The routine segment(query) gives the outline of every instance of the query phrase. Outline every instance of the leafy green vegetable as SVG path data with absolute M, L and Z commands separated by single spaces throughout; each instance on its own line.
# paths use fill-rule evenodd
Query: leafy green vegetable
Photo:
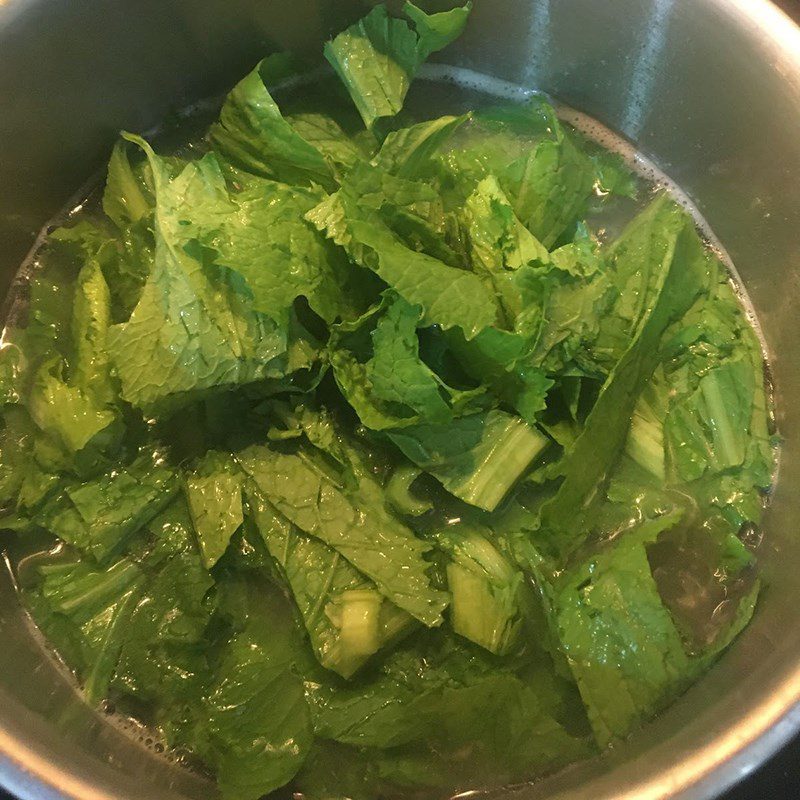
M 706 671 L 751 619 L 757 600 L 763 497 L 773 481 L 775 432 L 761 345 L 724 266 L 705 246 L 688 215 L 663 193 L 651 198 L 623 162 L 568 127 L 544 98 L 463 113 L 458 98 L 429 119 L 403 108 L 410 82 L 426 58 L 451 43 L 467 23 L 471 4 L 430 15 L 407 2 L 393 15 L 381 4 L 324 47 L 335 74 L 302 74 L 286 53 L 269 56 L 231 90 L 206 136 L 170 134 L 174 155 L 125 133 L 111 154 L 101 206 L 91 198 L 49 237 L 17 284 L 0 345 L 0 513 L 17 582 L 29 610 L 95 705 L 105 698 L 214 775 L 223 799 L 254 800 L 277 791 L 318 800 L 448 797 L 533 780 L 630 735 Z M 614 242 L 606 238 L 626 216 L 632 219 Z M 356 108 L 336 106 L 348 91 Z
M 540 575 L 539 579 L 551 617 L 551 623 L 575 677 L 585 703 L 598 743 L 602 746 L 625 736 L 664 707 L 688 686 L 738 634 L 752 614 L 757 585 L 736 603 L 736 613 L 726 629 L 706 651 L 696 657 L 690 655 L 654 580 L 647 550 L 662 532 L 669 531 L 680 519 L 680 511 L 647 521 L 557 577 L 552 585 Z
M 173 470 L 162 464 L 158 455 L 143 454 L 130 465 L 88 482 L 68 485 L 64 491 L 51 499 L 33 517 L 38 524 L 102 562 L 108 558 L 122 546 L 127 538 L 159 513 L 178 489 Z
M 256 175 L 302 185 L 316 183 L 331 188 L 333 179 L 330 166 L 320 151 L 301 136 L 283 116 L 268 90 L 267 85 L 273 77 L 285 77 L 286 59 L 279 54 L 264 60 L 230 92 L 221 110 L 219 122 L 212 127 L 209 135 L 213 148 L 231 163 Z
M 41 429 L 50 432 L 69 452 L 74 453 L 83 449 L 92 440 L 111 425 L 115 418 L 113 412 L 104 409 L 78 388 L 69 386 L 61 379 L 59 362 L 44 363 L 37 373 L 32 386 L 28 404 L 31 417 Z
M 36 598 L 39 614 L 36 618 L 84 680 L 84 691 L 89 702 L 96 703 L 106 696 L 110 679 L 117 662 L 123 639 L 123 631 L 127 630 L 134 607 L 139 600 L 145 577 L 137 565 L 129 559 L 123 558 L 104 568 L 93 567 L 79 560 L 58 560 L 43 564 L 39 569 L 42 580 Z
M 327 115 L 315 113 L 300 113 L 289 116 L 287 120 L 295 131 L 306 141 L 315 148 L 332 164 L 337 180 L 360 160 L 369 156 L 368 152 L 346 134 L 335 120 Z
M 550 253 L 519 220 L 495 177 L 491 175 L 479 182 L 475 190 L 468 199 L 464 210 L 470 242 L 473 268 L 482 271 L 490 278 L 505 269 L 518 269 L 528 263 L 550 263 Z M 502 288 L 496 287 L 497 294 L 502 294 Z
M 134 405 L 151 406 L 168 397 L 220 386 L 251 382 L 266 377 L 278 377 L 283 371 L 275 362 L 286 350 L 285 336 L 271 320 L 252 310 L 236 287 L 229 282 L 211 280 L 200 263 L 186 252 L 181 218 L 193 214 L 192 209 L 201 209 L 217 215 L 221 188 L 220 173 L 212 155 L 190 165 L 172 182 L 148 144 L 138 140 L 150 159 L 156 188 L 156 252 L 154 266 L 129 321 L 109 328 L 109 350 L 121 381 L 123 398 Z
M 4 412 L 3 426 L 0 430 L 0 495 L 3 505 L 8 508 L 28 508 L 37 504 L 53 487 L 58 478 L 37 460 L 35 449 L 40 437 L 37 427 L 25 409 L 13 405 L 6 408 Z
M 208 756 L 217 769 L 217 778 L 223 797 L 238 800 L 255 800 L 288 782 L 300 768 L 311 746 L 313 738 L 309 711 L 304 698 L 303 685 L 295 670 L 295 656 L 299 644 L 292 630 L 284 599 L 273 593 L 263 595 L 250 613 L 248 623 L 229 643 L 204 704 L 207 715 Z
M 646 263 L 643 267 L 659 275 L 654 280 L 653 303 L 644 314 L 632 342 L 606 381 L 580 435 L 568 451 L 565 460 L 565 477 L 556 496 L 542 508 L 542 528 L 550 538 L 548 546 L 561 553 L 573 547 L 585 532 L 587 508 L 597 488 L 606 478 L 625 442 L 636 399 L 658 364 L 658 343 L 667 326 L 682 316 L 702 290 L 707 280 L 707 264 L 702 245 L 689 220 L 676 206 L 670 221 L 671 235 L 666 246 L 657 252 L 658 265 Z M 640 223 L 637 219 L 626 236 L 638 235 Z M 656 200 L 657 209 L 666 201 Z
M 441 49 L 458 37 L 466 24 L 471 5 L 438 14 L 428 15 L 407 1 L 403 10 L 412 20 L 414 29 L 405 21 L 390 17 L 384 5 L 376 6 L 367 16 L 325 45 L 324 54 L 344 83 L 365 123 L 369 129 L 381 118 L 395 116 L 401 109 L 410 83 L 420 66 L 431 53 Z
M 475 652 L 447 638 L 418 638 L 409 648 L 388 658 L 371 681 L 353 689 L 306 683 L 316 731 L 322 738 L 367 749 L 361 752 L 371 753 L 379 776 L 392 787 L 408 789 L 477 786 L 498 782 L 523 780 L 535 770 L 554 766 L 562 757 L 570 758 L 589 751 L 583 741 L 568 734 L 549 712 L 559 713 L 564 701 L 553 684 L 533 678 L 529 684 Z
M 377 794 L 377 782 L 373 765 L 364 763 L 359 750 L 325 740 L 316 740 L 303 767 L 296 778 L 295 783 L 301 793 L 310 800 L 330 800 L 335 797 L 347 797 L 353 800 L 369 800 Z
M 478 115 L 479 131 L 467 140 L 467 146 L 456 140 L 444 158 L 448 171 L 452 173 L 462 193 L 482 179 L 493 175 L 510 201 L 515 214 L 537 239 L 549 249 L 556 245 L 568 229 L 577 223 L 586 209 L 596 181 L 596 167 L 557 119 L 553 110 L 540 98 L 533 98 L 528 103 L 509 112 L 502 110 Z
M 645 524 L 638 530 L 625 536 L 607 550 L 570 569 L 556 584 L 552 601 L 553 624 L 586 704 L 595 734 L 601 746 L 621 736 L 665 705 L 687 684 L 689 660 L 674 624 L 658 593 L 650 571 L 645 545 L 677 522 L 676 516 L 667 516 Z
M 155 189 L 152 173 L 148 173 L 148 168 L 143 161 L 140 169 L 135 169 L 131 164 L 128 153 L 129 143 L 123 139 L 115 144 L 107 169 L 106 188 L 103 197 L 103 211 L 121 229 L 127 228 L 146 218 L 152 213 L 155 203 L 154 193 Z
M 363 244 L 356 240 L 349 226 L 348 216 L 383 222 L 399 241 L 412 250 L 426 254 L 450 266 L 462 266 L 457 243 L 445 238 L 453 219 L 445 213 L 443 198 L 433 185 L 394 175 L 379 167 L 360 162 L 348 173 L 339 190 L 306 215 L 307 219 L 347 252 L 352 260 L 361 265 L 375 269 L 375 263 Z
M 396 403 L 408 406 L 422 418 L 434 422 L 447 421 L 452 415 L 434 374 L 420 359 L 416 328 L 420 318 L 419 310 L 410 306 L 398 297 L 388 304 L 386 313 L 379 321 L 372 335 L 373 345 L 373 356 L 367 367 L 367 372 L 374 394 L 386 403 Z
M 115 392 L 111 382 L 107 343 L 108 328 L 111 323 L 111 298 L 108 286 L 99 263 L 93 259 L 83 267 L 78 275 L 73 310 L 72 331 L 74 342 L 74 355 L 72 367 L 72 380 L 79 389 L 95 398 L 99 404 L 112 404 L 115 399 Z
M 244 190 L 233 195 L 228 203 L 222 202 L 217 223 L 204 230 L 198 225 L 197 240 L 214 252 L 213 261 L 221 267 L 235 272 L 245 280 L 255 309 L 285 324 L 288 312 L 296 298 L 304 295 L 314 310 L 328 322 L 348 311 L 350 304 L 345 294 L 347 277 L 339 261 L 303 217 L 319 200 L 321 195 L 318 191 L 297 189 L 281 184 L 262 180 L 250 180 Z M 225 195 L 224 187 L 220 187 L 220 195 Z
M 418 36 L 420 53 L 424 53 L 423 58 L 443 48 L 460 35 L 467 21 L 471 6 L 471 2 L 467 2 L 464 6 L 455 8 L 447 12 L 442 12 L 435 14 L 427 14 L 407 0 L 403 6 L 403 12 L 412 20 Z
M 748 429 L 752 413 L 754 382 L 752 366 L 746 361 L 729 361 L 703 375 L 694 393 L 681 402 L 672 405 L 668 419 L 667 430 L 671 446 L 671 455 L 681 479 L 689 480 L 698 479 L 706 467 L 718 471 L 741 465 L 745 461 L 748 438 Z
M 414 125 L 389 133 L 385 139 L 375 159 L 376 165 L 401 178 L 416 178 L 423 172 L 435 154 L 443 145 L 467 120 L 468 116 L 464 115 L 459 117 L 447 116 Z
M 433 588 L 426 573 L 427 565 L 422 556 L 429 548 L 398 520 L 392 517 L 381 505 L 359 502 L 370 493 L 367 477 L 353 494 L 341 488 L 303 455 L 291 455 L 256 447 L 239 454 L 239 462 L 273 506 L 302 531 L 324 542 L 335 549 L 355 567 L 373 580 L 381 592 L 398 606 L 427 625 L 435 625 L 441 621 L 441 613 L 447 603 L 447 595 Z
M 599 270 L 599 260 L 587 239 L 582 237 L 549 253 L 521 222 L 495 177 L 490 175 L 479 182 L 466 201 L 462 214 L 464 227 L 469 239 L 469 255 L 473 269 L 498 298 L 504 330 L 493 328 L 483 331 L 471 342 L 466 342 L 455 333 L 449 339 L 456 356 L 472 377 L 490 385 L 496 393 L 531 424 L 536 424 L 546 406 L 546 395 L 554 383 L 547 373 L 596 374 L 597 366 L 589 350 L 599 331 L 598 319 L 605 306 L 610 287 L 607 280 Z
M 691 220 L 665 195 L 661 195 L 631 222 L 620 237 L 611 245 L 606 257 L 610 265 L 609 276 L 618 291 L 612 313 L 607 314 L 601 322 L 601 331 L 597 346 L 612 361 L 618 359 L 640 326 L 644 317 L 651 313 L 651 308 L 661 289 L 665 267 L 673 257 L 677 240 L 683 229 L 692 226 Z
M 614 195 L 636 199 L 639 187 L 637 178 L 628 168 L 621 157 L 616 153 L 600 150 L 590 155 L 594 164 L 596 173 L 595 189 L 602 195 Z
M 422 474 L 422 470 L 409 466 L 400 466 L 395 469 L 385 487 L 387 501 L 398 513 L 418 516 L 432 509 L 433 505 L 431 501 L 414 496 L 411 491 L 411 487 L 417 478 Z
M 154 550 L 141 564 L 151 577 L 130 618 L 112 683 L 114 688 L 143 701 L 159 701 L 163 713 L 194 695 L 202 685 L 205 677 L 205 659 L 201 649 L 202 638 L 209 623 L 211 609 L 203 602 L 212 585 L 211 579 L 201 564 L 186 506 L 181 497 L 148 523 L 155 540 Z
M 495 410 L 487 413 L 463 417 L 445 426 L 416 426 L 390 433 L 389 437 L 405 456 L 422 469 L 436 477 L 448 491 L 464 501 L 489 511 L 493 511 L 533 460 L 550 442 L 545 436 L 516 417 Z
M 197 538 L 204 566 L 210 569 L 222 557 L 232 537 L 243 521 L 241 477 L 232 458 L 226 454 L 212 451 L 206 454 L 194 470 L 186 476 L 184 487 L 187 504 Z
M 303 534 L 265 500 L 256 494 L 250 501 L 251 512 L 270 553 L 280 566 L 297 604 L 318 659 L 322 665 L 347 678 L 351 677 L 378 649 L 408 629 L 412 618 L 382 597 L 372 582 L 357 570 L 334 549 L 317 539 Z
M 625 451 L 637 464 L 662 481 L 666 478 L 666 462 L 664 422 L 667 411 L 665 378 L 656 371 L 640 396 L 633 410 L 631 425 L 625 447 Z
M 448 586 L 452 594 L 450 610 L 451 622 L 455 632 L 496 654 L 504 654 L 517 642 L 521 629 L 521 606 L 519 597 L 524 579 L 523 573 L 510 564 L 491 543 L 491 531 L 465 530 L 441 531 L 436 534 L 437 544 L 452 556 L 446 567 Z
M 333 331 L 330 358 L 337 384 L 364 424 L 374 430 L 394 429 L 421 423 L 445 424 L 455 416 L 482 402 L 482 390 L 455 390 L 450 387 L 422 360 L 417 329 L 421 322 L 421 309 L 411 305 L 390 290 L 384 293 L 383 302 L 352 323 L 343 324 Z
M 309 212 L 308 218 L 338 244 L 343 245 L 350 256 L 362 266 L 371 269 L 409 303 L 422 306 L 424 325 L 438 324 L 445 328 L 460 327 L 467 338 L 471 338 L 494 322 L 497 310 L 493 299 L 475 275 L 449 266 L 435 258 L 406 247 L 386 224 L 374 214 L 359 206 L 358 200 L 348 195 L 345 188 Z
M 513 199 L 515 211 L 531 231 L 547 248 L 556 243 L 563 232 L 580 216 L 593 186 L 591 164 L 566 134 L 555 141 L 542 141 L 527 159 L 511 165 L 505 181 Z

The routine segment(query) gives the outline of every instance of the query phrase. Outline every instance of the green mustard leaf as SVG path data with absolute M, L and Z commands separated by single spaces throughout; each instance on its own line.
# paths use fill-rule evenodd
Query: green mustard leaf
M 564 699 L 555 681 L 545 679 L 543 670 L 534 670 L 529 683 L 517 676 L 491 656 L 457 642 L 451 635 L 434 638 L 419 636 L 387 658 L 371 678 L 352 688 L 306 682 L 317 736 L 360 748 L 362 764 L 370 771 L 374 768 L 392 790 L 432 788 L 449 791 L 522 780 L 542 769 L 553 768 L 591 752 L 585 741 L 568 733 L 553 716 L 563 711 Z M 465 761 L 463 752 L 471 753 Z
M 445 328 L 460 327 L 469 340 L 495 321 L 497 309 L 493 298 L 476 275 L 447 265 L 438 259 L 407 247 L 379 216 L 359 203 L 359 199 L 351 196 L 346 190 L 340 190 L 310 212 L 308 218 L 338 244 L 344 246 L 350 257 L 360 265 L 372 270 L 410 304 L 422 306 L 424 325 L 438 324 Z
M 367 366 L 367 374 L 375 395 L 384 401 L 408 406 L 421 418 L 430 422 L 445 422 L 451 417 L 451 410 L 444 398 L 440 383 L 435 375 L 420 359 L 416 329 L 421 317 L 421 310 L 410 305 L 398 296 L 391 299 L 384 315 L 380 318 L 372 334 L 373 355 Z
M 646 545 L 678 521 L 675 514 L 648 522 L 565 572 L 555 583 L 552 600 L 552 623 L 584 699 L 597 740 L 601 746 L 624 736 L 660 710 L 687 686 L 692 674 L 690 663 L 679 634 L 659 595 L 647 557 Z
M 80 677 L 88 701 L 94 705 L 106 696 L 110 679 L 116 666 L 134 608 L 140 597 L 144 582 L 144 575 L 139 567 L 128 558 L 119 559 L 104 568 L 92 566 L 84 561 L 62 558 L 42 565 L 37 569 L 42 583 L 27 597 L 37 623 L 56 644 Z
M 490 277 L 506 269 L 515 270 L 529 263 L 549 264 L 550 260 L 549 252 L 518 219 L 511 204 L 494 176 L 490 175 L 479 182 L 474 191 L 469 197 L 463 211 L 469 238 L 470 250 L 473 269 Z
M 719 471 L 741 466 L 745 460 L 750 434 L 749 429 L 753 412 L 754 374 L 750 359 L 728 361 L 712 369 L 701 378 L 695 391 L 686 397 L 672 403 L 667 417 L 666 428 L 671 460 L 681 478 L 690 481 L 701 477 L 706 470 Z
M 556 495 L 543 506 L 541 511 L 542 535 L 551 551 L 562 554 L 578 544 L 586 532 L 587 513 L 599 487 L 607 477 L 626 441 L 632 414 L 640 392 L 660 361 L 659 344 L 663 333 L 671 323 L 681 318 L 702 291 L 707 279 L 707 264 L 702 245 L 689 218 L 675 206 L 675 213 L 669 219 L 669 246 L 657 251 L 658 265 L 649 268 L 659 275 L 655 285 L 653 303 L 640 321 L 632 343 L 607 379 L 581 433 L 567 451 L 564 467 L 565 478 Z
M 226 214 L 207 227 L 197 224 L 191 232 L 202 245 L 213 250 L 213 262 L 242 276 L 252 297 L 252 308 L 284 324 L 294 299 L 305 296 L 313 310 L 328 322 L 350 313 L 351 302 L 348 296 L 346 267 L 336 251 L 302 217 L 318 204 L 323 195 L 319 190 L 294 188 L 268 180 L 250 179 L 243 191 L 230 195 Z
M 395 429 L 423 423 L 443 424 L 452 418 L 484 406 L 488 399 L 483 388 L 456 390 L 447 385 L 421 358 L 418 326 L 421 320 L 421 309 L 409 304 L 390 290 L 386 290 L 381 301 L 358 319 L 333 327 L 329 347 L 329 358 L 337 385 L 364 425 L 373 430 Z
M 61 366 L 58 362 L 42 364 L 35 377 L 28 400 L 28 407 L 32 418 L 41 429 L 55 437 L 71 454 L 80 451 L 114 422 L 115 414 L 99 405 L 93 397 L 84 393 L 78 388 L 69 386 L 60 378 Z
M 428 15 L 407 2 L 403 10 L 412 18 L 416 32 L 406 21 L 390 17 L 384 5 L 377 6 L 366 16 L 325 45 L 323 53 L 345 85 L 367 127 L 371 129 L 380 118 L 395 116 L 401 109 L 411 81 L 421 65 L 431 53 L 441 49 L 458 37 L 466 24 L 471 4 L 445 13 Z
M 209 451 L 185 477 L 184 488 L 185 496 L 204 566 L 209 570 L 222 557 L 232 537 L 243 521 L 242 492 L 242 477 L 237 464 L 230 455 L 216 451 Z
M 449 11 L 432 14 L 428 14 L 407 0 L 403 6 L 403 12 L 413 23 L 419 39 L 418 46 L 423 60 L 433 53 L 444 48 L 460 35 L 466 25 L 472 6 L 471 1 L 462 6 L 454 8 Z
M 316 739 L 305 763 L 296 777 L 293 783 L 297 790 L 308 800 L 333 800 L 337 798 L 355 800 L 370 800 L 378 794 L 379 788 L 373 765 L 365 759 L 357 749 L 329 741 Z
M 164 508 L 178 489 L 173 471 L 161 463 L 160 457 L 145 453 L 128 466 L 115 469 L 108 474 L 84 483 L 68 485 L 63 492 L 51 498 L 33 517 L 37 523 L 65 541 L 88 553 L 102 563 L 121 548 L 127 537 L 136 532 Z
M 148 581 L 130 619 L 112 684 L 114 689 L 134 697 L 143 702 L 158 703 L 157 713 L 164 716 L 170 714 L 171 706 L 196 699 L 207 677 L 203 638 L 210 620 L 211 608 L 204 600 L 212 585 L 212 580 L 202 565 L 192 530 L 191 522 L 184 499 L 180 496 L 147 524 L 156 542 L 153 550 L 141 563 L 148 576 Z
M 265 85 L 270 82 L 270 74 L 284 59 L 282 55 L 269 56 L 234 87 L 227 97 L 220 113 L 220 119 L 210 130 L 209 139 L 214 150 L 237 167 L 263 177 L 307 186 L 315 183 L 331 189 L 334 185 L 332 170 L 322 153 L 310 143 L 284 118 Z
M 493 653 L 504 656 L 518 642 L 522 629 L 522 603 L 520 597 L 524 578 L 523 573 L 508 561 L 492 543 L 492 531 L 478 526 L 460 526 L 452 530 L 444 529 L 435 531 L 436 544 L 451 556 L 446 568 L 448 585 L 452 596 L 449 614 L 452 627 L 455 632 Z
M 284 516 L 302 531 L 324 542 L 335 549 L 357 569 L 373 580 L 381 593 L 402 609 L 430 627 L 441 622 L 441 612 L 447 604 L 447 595 L 433 588 L 427 573 L 428 564 L 422 557 L 431 547 L 415 537 L 407 527 L 385 510 L 369 483 L 372 479 L 364 477 L 364 483 L 353 494 L 338 486 L 305 457 L 281 453 L 261 447 L 253 447 L 240 454 L 238 460 L 266 499 Z
M 92 259 L 81 269 L 76 284 L 72 322 L 72 332 L 74 347 L 71 375 L 72 382 L 83 392 L 91 396 L 100 404 L 109 404 L 114 401 L 116 394 L 110 380 L 110 365 L 107 347 L 107 335 L 111 320 L 111 295 L 100 264 Z
M 123 138 L 115 143 L 108 165 L 105 189 L 102 202 L 105 214 L 121 229 L 125 229 L 149 216 L 153 211 L 155 204 L 154 189 L 152 177 L 144 161 L 137 170 L 132 166 L 128 155 L 129 143 Z
M 303 534 L 256 492 L 249 498 L 251 513 L 270 554 L 279 565 L 300 612 L 317 659 L 324 666 L 348 679 L 379 649 L 395 640 L 409 629 L 413 618 L 381 596 L 374 583 L 357 570 L 333 548 L 318 539 Z M 362 611 L 357 606 L 354 617 L 352 606 L 360 602 Z
M 287 783 L 301 767 L 312 745 L 313 735 L 309 710 L 304 697 L 303 684 L 294 668 L 300 643 L 294 630 L 291 612 L 282 595 L 260 591 L 259 602 L 252 602 L 246 625 L 228 644 L 204 701 L 208 756 L 215 768 L 222 797 L 231 800 L 256 800 Z
M 439 480 L 448 491 L 466 502 L 489 511 L 493 511 L 525 471 L 531 462 L 550 442 L 546 436 L 517 417 L 498 410 L 470 415 L 455 420 L 448 425 L 420 425 L 389 433 L 389 438 L 413 463 Z
M 418 178 L 444 143 L 469 119 L 469 114 L 457 117 L 445 116 L 390 132 L 386 137 L 374 161 L 377 166 L 392 174 L 405 178 Z
M 332 165 L 337 178 L 341 177 L 360 160 L 369 157 L 369 153 L 363 149 L 355 140 L 348 136 L 338 123 L 332 117 L 319 113 L 299 113 L 288 116 L 287 120 L 295 131 L 307 142 L 318 150 Z
M 167 398 L 186 396 L 190 393 L 280 376 L 284 370 L 278 362 L 286 347 L 286 334 L 271 319 L 254 312 L 236 286 L 208 275 L 201 263 L 187 253 L 184 219 L 220 220 L 226 213 L 223 181 L 213 155 L 189 164 L 177 178 L 170 180 L 159 159 L 144 141 L 134 138 L 147 154 L 153 169 L 156 191 L 156 253 L 153 268 L 130 319 L 109 329 L 109 350 L 121 382 L 123 398 L 137 407 L 151 407 Z

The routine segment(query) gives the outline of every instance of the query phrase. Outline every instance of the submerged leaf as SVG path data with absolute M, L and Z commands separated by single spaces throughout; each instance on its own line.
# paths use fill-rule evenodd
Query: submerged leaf
M 242 496 L 242 476 L 234 459 L 226 454 L 212 451 L 207 453 L 193 471 L 186 476 L 184 491 L 199 545 L 204 566 L 209 570 L 222 557 L 232 537 L 243 521 Z
M 287 783 L 300 768 L 312 744 L 312 731 L 309 711 L 305 701 L 302 682 L 295 671 L 297 644 L 285 600 L 274 593 L 261 596 L 252 606 L 247 624 L 228 644 L 209 691 L 204 699 L 209 755 L 217 770 L 217 776 L 222 796 L 231 800 L 255 800 Z
M 412 532 L 374 501 L 368 477 L 358 490 L 352 493 L 338 486 L 305 458 L 256 447 L 241 453 L 238 460 L 263 494 L 279 512 L 306 534 L 317 538 L 334 548 L 355 567 L 373 580 L 380 591 L 399 607 L 429 626 L 439 624 L 448 596 L 432 587 L 423 554 L 431 548 L 415 537 Z
M 270 553 L 280 567 L 299 609 L 316 655 L 321 664 L 346 678 L 350 677 L 373 655 L 382 647 L 396 639 L 411 627 L 411 617 L 381 596 L 374 583 L 354 567 L 333 548 L 318 539 L 301 532 L 257 493 L 250 501 L 253 518 Z M 364 604 L 364 599 L 375 608 L 372 613 L 359 612 L 357 603 Z

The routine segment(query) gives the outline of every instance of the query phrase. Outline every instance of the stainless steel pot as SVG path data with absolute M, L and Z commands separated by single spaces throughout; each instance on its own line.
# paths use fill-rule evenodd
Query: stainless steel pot
M 769 2 L 754 0 L 477 0 L 466 36 L 441 56 L 449 62 L 544 90 L 623 133 L 690 194 L 734 260 L 758 312 L 772 356 L 780 430 L 785 438 L 780 481 L 767 520 L 769 536 L 761 557 L 768 583 L 753 624 L 708 676 L 631 743 L 538 784 L 502 794 L 526 800 L 710 798 L 754 768 L 800 727 L 800 491 L 800 325 L 800 31 Z M 168 112 L 226 88 L 265 52 L 280 49 L 316 51 L 321 41 L 365 11 L 358 0 L 73 0 L 0 0 L 0 292 L 4 289 L 40 227 L 102 162 L 118 129 L 145 130 Z M 193 800 L 215 796 L 210 784 L 159 759 L 88 709 L 64 677 L 55 670 L 25 626 L 8 580 L 0 580 L 0 782 L 22 798 Z

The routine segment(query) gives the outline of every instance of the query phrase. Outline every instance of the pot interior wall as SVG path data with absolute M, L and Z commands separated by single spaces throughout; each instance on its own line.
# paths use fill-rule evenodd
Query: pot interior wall
M 473 16 L 464 38 L 440 56 L 441 60 L 543 90 L 628 136 L 693 198 L 737 266 L 759 316 L 771 355 L 780 430 L 784 438 L 780 481 L 767 520 L 768 537 L 761 556 L 768 582 L 753 625 L 711 673 L 634 741 L 605 757 L 517 793 L 527 798 L 668 797 L 685 788 L 685 797 L 703 797 L 748 768 L 800 724 L 792 714 L 758 745 L 729 759 L 800 697 L 800 628 L 795 622 L 800 593 L 799 480 L 800 373 L 798 309 L 800 253 L 800 34 L 772 7 L 758 1 L 702 0 L 684 4 L 675 0 L 474 0 Z M 142 0 L 135 5 L 121 0 L 74 0 L 68 3 L 12 0 L 0 6 L 0 291 L 4 291 L 39 229 L 102 164 L 119 129 L 147 131 L 170 111 L 227 88 L 263 54 L 283 49 L 315 54 L 321 42 L 366 10 L 370 3 L 336 0 Z M 37 775 L 44 775 L 67 796 L 165 799 L 209 797 L 209 784 L 154 757 L 88 709 L 23 626 L 10 582 L 0 581 L 0 739 L 0 779 L 30 797 L 60 797 L 59 791 L 43 789 Z M 725 758 L 729 765 L 720 772 L 701 777 Z M 430 11 L 449 6 L 445 3 L 420 3 Z

